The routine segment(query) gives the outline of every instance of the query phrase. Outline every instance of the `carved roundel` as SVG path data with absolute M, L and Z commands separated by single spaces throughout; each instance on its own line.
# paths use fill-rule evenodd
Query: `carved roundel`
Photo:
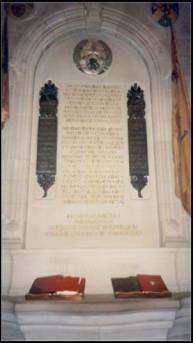
M 7 4 L 7 12 L 10 17 L 18 20 L 22 20 L 31 18 L 34 13 L 35 5 L 34 3 L 29 3 L 25 2 L 27 3 L 11 3 Z
M 89 75 L 98 75 L 104 73 L 110 66 L 112 62 L 112 53 L 110 49 L 107 45 L 107 44 L 100 40 L 96 40 L 92 39 L 94 40 L 83 40 L 75 47 L 73 57 L 74 62 L 80 71 Z

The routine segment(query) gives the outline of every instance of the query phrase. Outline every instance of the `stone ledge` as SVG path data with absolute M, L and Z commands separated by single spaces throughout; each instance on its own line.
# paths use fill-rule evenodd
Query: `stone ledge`
M 186 293 L 175 293 L 171 298 L 155 299 L 115 299 L 113 295 L 109 294 L 97 295 L 86 295 L 82 302 L 77 302 L 58 300 L 49 301 L 45 300 L 26 301 L 24 297 L 13 297 L 9 296 L 3 297 L 4 311 L 5 312 L 3 324 L 3 340 L 16 340 L 20 337 L 26 340 L 48 340 L 53 339 L 54 341 L 61 340 L 65 341 L 70 340 L 92 340 L 96 341 L 105 340 L 140 340 L 144 341 L 163 340 L 178 340 L 183 337 L 183 341 L 188 341 L 190 337 L 190 318 L 187 311 L 190 295 Z M 10 317 L 12 323 L 8 322 Z

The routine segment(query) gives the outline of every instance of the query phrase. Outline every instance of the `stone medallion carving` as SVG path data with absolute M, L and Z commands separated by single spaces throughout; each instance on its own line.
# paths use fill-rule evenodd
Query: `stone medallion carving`
M 17 20 L 24 20 L 29 19 L 36 13 L 34 13 L 36 8 L 36 4 L 32 3 L 27 3 L 28 2 L 24 3 L 11 3 L 7 4 L 7 12 L 10 17 Z
M 112 62 L 112 53 L 110 49 L 107 45 L 107 44 L 100 40 L 88 39 L 90 40 L 83 40 L 75 47 L 73 57 L 74 62 L 79 70 L 89 75 L 98 75 L 104 73 L 110 66 Z

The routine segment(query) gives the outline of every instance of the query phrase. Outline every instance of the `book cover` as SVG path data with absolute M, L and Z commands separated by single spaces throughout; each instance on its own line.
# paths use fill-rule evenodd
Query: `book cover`
M 35 279 L 30 289 L 28 294 L 26 295 L 26 299 L 35 299 L 41 297 L 41 296 L 46 299 L 51 297 L 52 296 L 60 298 L 61 297 L 65 299 L 66 298 L 70 298 L 77 297 L 77 295 L 82 296 L 84 295 L 85 285 L 85 278 L 79 277 L 75 277 L 59 275 L 53 275 L 51 276 L 40 277 L 36 279 Z
M 168 287 L 167 289 L 166 285 L 160 275 L 154 275 L 138 274 L 137 277 L 138 282 L 143 292 L 168 292 Z
M 140 286 L 136 277 L 132 276 L 125 278 L 112 278 L 112 284 L 114 293 L 122 293 L 133 292 L 137 292 L 141 291 L 141 290 Z

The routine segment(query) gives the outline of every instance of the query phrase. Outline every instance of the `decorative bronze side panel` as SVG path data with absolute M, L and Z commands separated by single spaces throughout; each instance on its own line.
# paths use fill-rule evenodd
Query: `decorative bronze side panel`
M 57 98 L 57 90 L 56 86 L 51 82 L 53 81 L 49 81 L 42 88 L 40 92 L 40 102 L 39 100 L 40 107 L 39 111 L 40 113 L 39 118 L 38 133 L 37 156 L 37 163 L 36 168 L 37 180 L 40 185 L 44 191 L 43 197 L 46 197 L 48 189 L 55 183 L 56 167 L 57 145 L 57 117 L 56 117 L 58 101 Z
M 146 130 L 145 109 L 144 93 L 142 89 L 135 83 L 128 92 L 127 96 L 128 98 L 127 106 L 128 108 L 128 130 L 129 152 L 129 164 L 131 180 L 131 183 L 138 192 L 138 197 L 142 197 L 141 191 L 146 185 L 148 181 L 147 176 L 149 175 L 148 164 L 147 141 Z

